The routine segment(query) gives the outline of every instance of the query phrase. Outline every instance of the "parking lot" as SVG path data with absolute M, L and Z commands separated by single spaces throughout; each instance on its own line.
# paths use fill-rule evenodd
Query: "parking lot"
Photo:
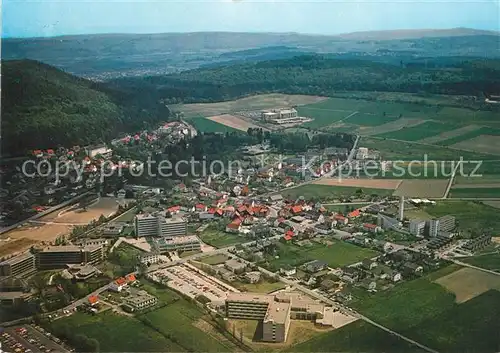
M 193 298 L 199 295 L 203 295 L 213 302 L 221 302 L 225 301 L 228 292 L 238 292 L 240 291 L 224 283 L 188 264 L 184 264 L 163 269 L 150 274 L 153 281 L 160 282 L 167 280 L 166 284 L 170 287 L 192 298 Z
M 9 327 L 2 330 L 0 337 L 2 344 L 2 351 L 17 353 L 44 352 L 46 353 L 53 352 L 68 352 L 68 349 L 64 348 L 60 340 L 49 333 L 40 328 L 37 329 L 30 325 L 19 326 Z

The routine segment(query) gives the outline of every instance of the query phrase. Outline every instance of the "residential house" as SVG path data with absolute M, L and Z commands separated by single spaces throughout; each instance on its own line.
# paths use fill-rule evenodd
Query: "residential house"
M 282 267 L 284 268 L 280 268 L 279 273 L 285 276 L 292 276 L 296 274 L 296 268 L 294 267 Z
M 381 227 L 374 224 L 366 223 L 364 224 L 363 225 L 363 229 L 366 231 L 373 233 L 378 233 L 382 231 L 382 229 Z
M 325 262 L 318 260 L 313 260 L 303 265 L 305 271 L 309 273 L 316 273 L 323 270 L 328 268 L 328 264 Z
M 244 272 L 247 266 L 245 263 L 239 261 L 234 259 L 229 259 L 231 260 L 227 260 L 224 264 L 224 267 L 228 270 L 236 274 L 240 274 Z
M 336 214 L 333 218 L 334 225 L 347 225 L 349 221 L 348 218 L 343 216 L 344 215 Z
M 362 287 L 370 291 L 372 291 L 376 289 L 376 282 L 372 280 L 368 279 L 365 279 L 361 284 Z
M 125 278 L 121 277 L 110 283 L 109 288 L 111 291 L 120 292 L 125 288 L 126 288 L 128 284 Z
M 244 274 L 244 279 L 249 283 L 253 284 L 259 282 L 261 277 L 261 273 L 258 271 L 251 271 L 253 272 L 248 272 Z
M 360 276 L 359 273 L 359 272 L 356 268 L 350 267 L 346 267 L 344 268 L 343 269 L 343 273 L 341 279 L 344 280 L 344 281 L 352 284 L 358 281 Z
M 94 306 L 98 304 L 99 303 L 99 299 L 97 295 L 92 295 L 88 297 L 88 301 L 89 305 Z
M 316 232 L 320 234 L 327 235 L 333 232 L 333 230 L 330 225 L 326 224 L 317 224 L 314 229 L 315 229 Z
M 408 262 L 403 265 L 403 272 L 408 275 L 409 274 L 413 274 L 418 275 L 422 273 L 423 271 L 423 267 L 413 262 Z
M 370 259 L 364 259 L 362 262 L 362 267 L 367 270 L 371 270 L 376 268 L 378 263 Z
M 241 226 L 242 221 L 238 218 L 237 218 L 234 220 L 226 226 L 226 232 L 231 233 L 239 233 Z

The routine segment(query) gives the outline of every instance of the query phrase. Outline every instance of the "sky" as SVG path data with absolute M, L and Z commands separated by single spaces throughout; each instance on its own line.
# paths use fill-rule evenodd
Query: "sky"
M 390 1 L 370 0 L 320 0 L 262 0 L 258 1 L 246 0 L 86 0 L 2 0 L 2 37 L 42 37 L 77 34 L 110 33 L 153 33 L 176 32 L 220 31 L 243 32 L 294 32 L 314 34 L 335 34 L 360 31 L 400 29 L 417 29 L 466 27 L 491 30 L 500 30 L 500 11 L 499 0 L 394 0 Z

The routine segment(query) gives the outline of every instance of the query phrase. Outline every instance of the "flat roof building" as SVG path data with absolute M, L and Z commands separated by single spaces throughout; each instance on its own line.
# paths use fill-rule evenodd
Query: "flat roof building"
M 36 271 L 36 264 L 35 257 L 31 252 L 27 252 L 16 256 L 12 257 L 0 263 L 0 276 L 7 276 L 22 277 L 31 274 Z
M 200 250 L 201 246 L 200 241 L 197 236 L 193 235 L 188 236 L 166 237 L 155 239 L 155 243 L 157 247 L 157 249 L 161 252 L 180 251 L 193 251 Z
M 66 246 L 50 246 L 37 251 L 35 255 L 36 261 L 36 267 L 43 270 L 48 269 L 64 268 L 68 264 L 94 264 L 102 261 L 104 256 L 103 251 L 103 247 L 100 245 L 90 245 L 81 247 L 73 245 L 68 245 Z
M 287 337 L 291 319 L 304 320 L 311 320 L 323 326 L 332 326 L 334 321 L 330 319 L 329 312 L 335 310 L 321 303 L 297 293 L 291 292 L 279 293 L 274 295 L 247 293 L 232 293 L 227 294 L 226 305 L 226 317 L 236 319 L 259 320 L 263 320 L 262 331 L 262 336 L 264 341 L 271 342 L 285 342 Z
M 131 311 L 139 311 L 153 306 L 157 304 L 158 302 L 157 298 L 145 291 L 141 290 L 136 293 L 129 296 L 125 298 L 125 304 L 129 309 Z
M 159 214 L 140 214 L 135 217 L 135 232 L 137 237 L 160 236 L 168 237 L 179 236 L 183 236 L 187 235 L 187 223 L 185 219 L 178 217 L 167 218 L 163 215 Z

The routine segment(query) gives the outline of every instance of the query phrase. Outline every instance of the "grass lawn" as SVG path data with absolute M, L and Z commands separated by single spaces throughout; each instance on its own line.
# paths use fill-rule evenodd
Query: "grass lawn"
M 228 132 L 241 132 L 241 131 L 222 124 L 216 122 L 203 117 L 198 117 L 194 118 L 191 118 L 187 120 L 191 125 L 201 132 L 208 132 L 206 133 L 215 132 L 219 132 L 223 133 Z
M 444 124 L 432 121 L 428 121 L 423 123 L 416 126 L 411 127 L 403 128 L 399 130 L 385 133 L 376 136 L 383 138 L 387 138 L 409 141 L 417 141 L 429 137 L 437 135 L 446 131 L 453 130 L 460 127 L 452 124 Z
M 444 160 L 459 160 L 461 155 L 466 160 L 485 160 L 498 159 L 498 156 L 451 149 L 444 147 L 420 144 L 416 143 L 399 141 L 387 140 L 382 138 L 362 137 L 358 146 L 380 151 L 382 158 L 386 160 L 424 160 L 424 155 L 427 155 L 427 159 L 439 161 Z
M 441 217 L 447 215 L 451 215 L 456 217 L 458 228 L 463 231 L 469 233 L 473 232 L 477 233 L 492 232 L 492 234 L 498 234 L 500 231 L 500 219 L 498 216 L 498 209 L 483 204 L 479 202 L 469 201 L 453 201 L 438 201 L 436 205 L 422 207 L 423 211 L 435 217 Z
M 471 257 L 465 258 L 461 258 L 460 260 L 466 263 L 479 267 L 487 269 L 496 271 L 500 271 L 500 256 L 499 252 L 494 254 L 488 254 Z
M 286 198 L 295 199 L 301 196 L 303 196 L 306 200 L 313 199 L 324 201 L 329 201 L 356 196 L 356 192 L 361 189 L 363 193 L 359 195 L 361 198 L 370 196 L 371 195 L 388 196 L 393 194 L 394 190 L 364 188 L 356 187 L 335 186 L 312 184 L 305 185 L 290 189 L 284 190 L 280 193 Z
M 113 220 L 113 222 L 133 222 L 136 215 L 137 212 L 135 208 L 130 210 L 129 210 L 124 213 Z
M 229 258 L 227 255 L 223 254 L 215 254 L 217 255 L 213 255 L 205 257 L 204 257 L 198 260 L 200 262 L 211 265 L 217 265 L 223 263 L 229 259 Z
M 195 305 L 183 299 L 154 311 L 141 315 L 140 319 L 145 321 L 158 330 L 163 335 L 170 338 L 178 344 L 184 351 L 199 352 L 228 352 L 234 350 L 234 347 L 227 346 L 215 338 L 194 325 L 203 315 Z M 173 351 L 175 350 L 162 349 L 158 351 Z
M 451 198 L 500 198 L 500 188 L 484 187 L 485 188 L 479 187 L 474 187 L 472 188 L 452 188 L 448 197 Z
M 55 334 L 64 327 L 71 327 L 71 329 L 88 337 L 96 339 L 100 345 L 100 351 L 105 352 L 150 352 L 171 351 L 179 352 L 186 351 L 181 346 L 159 333 L 153 329 L 146 326 L 140 321 L 134 318 L 124 316 L 111 313 L 109 311 L 104 314 L 92 315 L 78 312 L 70 316 L 53 321 L 50 325 Z
M 324 206 L 328 211 L 335 212 L 345 213 L 345 211 L 350 212 L 355 209 L 367 206 L 368 205 L 370 205 L 366 203 L 349 203 L 351 204 L 341 205 L 324 205 Z
M 245 237 L 236 234 L 226 233 L 222 231 L 213 228 L 213 227 L 209 227 L 199 235 L 200 239 L 205 243 L 215 247 L 220 248 L 238 244 L 243 243 L 249 241 Z
M 357 321 L 340 328 L 319 335 L 311 339 L 297 345 L 291 347 L 286 351 L 293 352 L 363 352 L 367 353 L 398 352 L 419 353 L 424 351 L 374 326 L 363 321 Z
M 309 261 L 316 260 L 321 260 L 327 263 L 331 267 L 339 267 L 355 263 L 367 258 L 376 257 L 379 253 L 373 250 L 356 246 L 345 242 L 338 241 L 329 246 L 318 244 L 306 245 L 301 247 L 291 244 L 286 244 L 278 243 L 278 259 L 273 256 L 268 257 L 266 263 L 263 267 L 266 267 L 275 272 L 286 265 L 295 266 L 299 266 Z

